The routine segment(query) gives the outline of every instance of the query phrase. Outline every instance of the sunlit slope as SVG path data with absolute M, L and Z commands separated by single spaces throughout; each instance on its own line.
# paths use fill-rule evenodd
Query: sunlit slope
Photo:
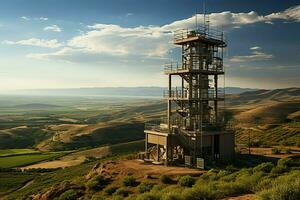
M 239 126 L 251 126 L 257 124 L 266 124 L 281 123 L 288 122 L 291 118 L 290 116 L 300 110 L 300 101 L 295 101 L 297 102 L 270 102 L 269 105 L 258 106 L 238 114 L 234 117 L 235 122 L 239 124 Z

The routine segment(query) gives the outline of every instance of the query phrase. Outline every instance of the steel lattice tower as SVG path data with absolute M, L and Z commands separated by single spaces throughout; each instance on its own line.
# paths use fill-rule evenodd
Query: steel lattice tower
M 234 152 L 234 138 L 232 132 L 226 129 L 225 126 L 222 113 L 219 107 L 220 103 L 225 100 L 224 87 L 219 89 L 219 76 L 224 76 L 223 57 L 223 49 L 227 46 L 222 32 L 211 30 L 204 26 L 193 30 L 184 29 L 174 32 L 173 44 L 181 46 L 181 63 L 172 63 L 165 65 L 164 73 L 168 76 L 169 83 L 168 88 L 164 93 L 164 97 L 168 103 L 168 110 L 167 119 L 162 121 L 159 125 L 147 125 L 145 130 L 146 136 L 146 158 L 158 161 L 173 162 L 177 160 L 184 159 L 186 164 L 196 164 L 196 158 L 221 159 L 225 159 L 231 157 Z M 181 86 L 177 87 L 173 87 L 173 78 L 181 79 Z

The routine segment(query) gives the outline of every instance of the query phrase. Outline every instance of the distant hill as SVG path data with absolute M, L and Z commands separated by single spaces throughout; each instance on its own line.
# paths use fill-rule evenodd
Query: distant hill
M 248 91 L 239 94 L 229 95 L 228 94 L 227 101 L 230 105 L 253 104 L 262 103 L 277 102 L 298 101 L 300 101 L 300 88 L 284 88 L 286 89 L 265 90 Z
M 162 97 L 163 93 L 167 88 L 163 87 L 96 87 L 92 88 L 76 88 L 54 89 L 41 89 L 23 90 L 19 90 L 12 92 L 13 94 L 24 95 L 43 95 L 70 96 L 88 96 L 92 95 L 107 96 L 121 96 L 152 97 Z M 227 94 L 238 94 L 244 92 L 252 91 L 256 91 L 257 89 L 248 88 L 230 87 L 225 88 Z
M 266 90 L 261 90 L 246 92 L 239 94 L 228 95 L 226 106 L 229 112 L 231 111 L 231 122 L 237 129 L 236 139 L 240 143 L 247 143 L 249 139 L 249 135 L 251 135 L 251 141 L 257 145 L 276 145 L 280 144 L 289 145 L 300 145 L 300 88 L 288 88 L 284 89 Z
M 62 106 L 48 104 L 34 103 L 30 104 L 23 104 L 14 106 L 15 108 L 22 109 L 36 109 L 40 110 L 41 109 L 49 109 L 58 108 Z

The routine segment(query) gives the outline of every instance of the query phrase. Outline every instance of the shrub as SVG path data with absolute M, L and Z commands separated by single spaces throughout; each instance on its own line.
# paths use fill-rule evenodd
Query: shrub
M 249 192 L 249 188 L 243 183 L 245 182 L 218 182 L 216 186 L 217 187 L 216 194 L 219 197 L 217 198 L 222 198 L 228 196 L 232 196 L 247 193 Z
M 165 184 L 171 184 L 173 181 L 170 176 L 166 175 L 162 175 L 160 178 L 160 181 Z
M 292 158 L 282 158 L 277 161 L 277 166 L 279 166 L 285 168 L 291 167 L 293 162 Z
M 192 187 L 195 183 L 195 179 L 193 177 L 189 176 L 182 176 L 181 178 L 180 176 L 178 183 L 180 186 L 187 187 Z
M 280 149 L 276 148 L 272 148 L 272 154 L 276 154 L 274 155 L 279 154 L 280 154 Z
M 75 190 L 71 189 L 66 191 L 60 195 L 59 200 L 76 200 L 79 196 L 79 195 Z
M 183 200 L 183 196 L 182 198 L 181 193 L 175 192 L 169 192 L 171 193 L 167 193 L 163 195 L 161 199 L 164 200 Z
M 141 183 L 138 187 L 138 191 L 141 193 L 149 192 L 153 187 L 155 185 L 153 183 L 145 182 Z
M 160 200 L 160 196 L 157 194 L 149 193 L 145 193 L 143 194 L 138 196 L 136 200 Z
M 106 193 L 104 194 L 111 195 L 116 192 L 116 190 L 120 187 L 112 186 L 107 188 L 106 188 L 104 192 Z
M 104 186 L 107 185 L 108 181 L 107 179 L 104 179 L 104 177 L 100 175 L 96 176 L 91 179 L 86 183 L 86 187 L 90 190 L 94 190 L 95 191 L 103 189 Z
M 280 166 L 276 166 L 272 169 L 271 173 L 274 174 L 280 174 L 288 170 L 284 167 Z
M 134 186 L 136 184 L 136 180 L 135 177 L 131 176 L 128 176 L 124 178 L 123 183 L 124 186 Z
M 164 188 L 164 186 L 162 185 L 154 185 L 151 191 L 154 192 L 159 192 L 163 190 Z
M 278 184 L 272 188 L 268 190 L 264 190 L 258 194 L 259 199 L 264 200 L 288 200 L 299 200 L 300 198 L 300 180 L 298 180 L 294 182 L 288 182 L 280 184 Z
M 260 191 L 268 189 L 272 187 L 272 179 L 268 178 L 265 178 L 260 181 L 259 182 L 255 187 L 255 191 L 258 192 L 256 191 Z M 274 167 L 272 170 L 273 172 Z
M 104 200 L 104 197 L 99 195 L 93 195 L 91 199 L 92 200 Z
M 123 188 L 119 188 L 119 190 L 118 188 L 114 194 L 117 195 L 124 197 L 127 197 L 129 195 L 129 191 L 127 189 Z
M 195 188 L 190 188 L 186 190 L 184 190 L 182 194 L 182 198 L 188 200 L 209 200 L 218 199 L 216 194 L 216 190 L 212 189 L 211 187 L 207 185 L 203 185 L 203 186 Z
M 87 163 L 97 160 L 97 158 L 92 156 L 87 156 L 84 161 L 84 163 Z
M 262 172 L 267 173 L 271 172 L 272 168 L 274 167 L 273 163 L 269 162 L 265 162 L 267 163 L 262 163 L 253 168 L 253 171 L 256 172 Z

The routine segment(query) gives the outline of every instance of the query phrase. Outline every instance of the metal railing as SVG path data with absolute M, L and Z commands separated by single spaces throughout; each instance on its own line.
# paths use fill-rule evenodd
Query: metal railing
M 223 89 L 220 89 L 216 91 L 215 89 L 206 89 L 208 90 L 203 89 L 201 95 L 199 91 L 192 91 L 192 93 L 189 93 L 188 89 L 181 90 L 183 89 L 179 88 L 174 88 L 176 89 L 168 90 L 164 90 L 163 92 L 163 96 L 164 98 L 179 99 L 219 99 L 224 99 L 225 97 L 225 93 Z
M 164 72 L 180 72 L 188 70 L 189 71 L 193 71 L 198 70 L 204 72 L 224 72 L 223 61 L 222 59 L 218 57 L 214 57 L 211 63 L 212 64 L 206 64 L 205 61 L 201 62 L 199 60 L 197 61 L 188 61 L 183 63 L 175 62 L 166 63 L 164 66 Z
M 207 27 L 203 26 L 198 26 L 197 29 L 184 29 L 176 30 L 174 33 L 174 38 L 173 36 L 174 41 L 176 41 L 184 39 L 191 37 L 195 37 L 199 36 L 202 37 L 209 39 L 211 39 L 223 41 L 224 39 L 223 32 L 215 29 L 209 29 L 208 31 Z
M 167 124 L 156 123 L 150 122 L 152 123 L 145 123 L 145 130 L 158 131 L 156 132 L 167 131 L 168 129 L 168 128 Z

